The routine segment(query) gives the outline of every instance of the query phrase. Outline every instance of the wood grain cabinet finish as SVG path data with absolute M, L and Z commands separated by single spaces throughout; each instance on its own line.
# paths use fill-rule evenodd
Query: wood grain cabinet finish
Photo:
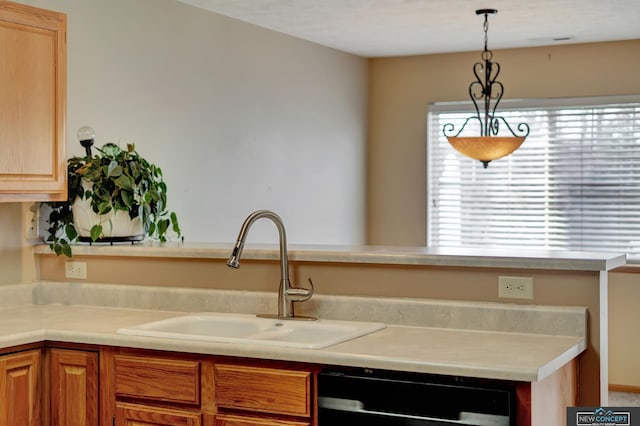
M 98 353 L 75 350 L 57 349 L 49 349 L 50 371 L 51 426 L 98 426 L 99 422 L 99 397 L 98 380 L 99 374 Z
M 269 419 L 247 416 L 219 414 L 215 418 L 214 426 L 310 426 L 312 423 L 291 420 Z
M 104 348 L 102 352 L 102 364 L 106 367 L 101 377 L 108 382 L 103 390 L 103 404 L 107 409 L 102 421 L 111 421 L 113 415 L 116 426 L 153 425 L 254 426 L 312 426 L 312 373 L 298 367 L 261 361 L 256 366 L 251 360 L 231 361 L 214 356 L 203 356 L 167 354 L 152 351 Z
M 218 407 L 294 416 L 309 417 L 311 413 L 311 372 L 303 371 L 225 364 L 216 364 L 215 369 L 216 403 Z
M 117 396 L 122 396 L 141 399 L 174 403 L 189 404 L 196 406 L 200 405 L 200 363 L 196 361 L 140 356 L 115 355 L 114 362 L 115 392 Z
M 41 421 L 41 406 L 42 400 L 41 377 L 41 352 L 40 349 L 0 356 L 0 426 L 30 426 L 39 425 Z
M 0 94 L 0 172 L 0 201 L 50 201 L 63 200 L 67 198 L 65 149 L 66 93 L 66 15 L 16 3 L 0 1 Z
M 159 407 L 147 406 L 119 402 L 116 405 L 116 417 L 115 426 L 202 426 L 202 415 L 196 411 L 179 410 Z

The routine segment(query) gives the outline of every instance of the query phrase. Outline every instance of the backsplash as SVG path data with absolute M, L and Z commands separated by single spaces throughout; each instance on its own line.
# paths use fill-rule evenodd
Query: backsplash
M 0 285 L 0 309 L 4 309 L 19 306 L 34 304 L 34 296 L 37 285 L 33 284 L 7 284 L 3 285 Z
M 581 307 L 546 306 L 483 302 L 470 302 L 401 298 L 383 298 L 348 296 L 314 295 L 310 301 L 296 304 L 296 313 L 328 319 L 366 321 L 376 321 L 397 325 L 448 328 L 557 335 L 586 336 L 587 310 Z M 203 312 L 272 313 L 276 312 L 277 293 L 264 292 L 119 285 L 80 283 L 45 282 L 35 284 L 0 287 L 2 307 L 10 306 L 12 300 L 17 304 L 33 303 L 40 304 L 82 305 L 139 309 L 164 310 L 184 312 Z

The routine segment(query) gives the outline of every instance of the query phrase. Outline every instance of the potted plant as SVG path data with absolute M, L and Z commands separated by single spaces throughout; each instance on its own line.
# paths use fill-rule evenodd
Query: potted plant
M 68 178 L 68 202 L 50 202 L 44 203 L 50 207 L 48 235 L 46 241 L 51 249 L 58 255 L 72 256 L 71 244 L 80 241 L 90 242 L 139 241 L 147 236 L 165 242 L 170 232 L 180 237 L 180 230 L 176 214 L 167 210 L 167 187 L 163 179 L 162 170 L 139 155 L 133 144 L 128 144 L 125 150 L 113 143 L 108 143 L 97 149 L 97 155 L 91 155 L 91 146 L 94 140 L 81 139 L 81 144 L 85 147 L 87 156 L 69 158 L 67 162 Z

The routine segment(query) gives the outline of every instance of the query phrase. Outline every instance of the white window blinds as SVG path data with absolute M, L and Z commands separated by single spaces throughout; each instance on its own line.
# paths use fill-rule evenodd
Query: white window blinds
M 617 98 L 554 101 L 552 106 L 517 106 L 512 103 L 498 111 L 512 125 L 525 121 L 532 131 L 521 147 L 510 156 L 491 162 L 486 170 L 479 161 L 462 156 L 451 147 L 442 133 L 444 123 L 452 123 L 459 129 L 463 121 L 473 113 L 468 105 L 465 112 L 455 111 L 451 105 L 435 105 L 429 112 L 428 187 L 428 245 L 436 247 L 470 247 L 535 248 L 586 251 L 607 251 L 640 254 L 640 97 L 621 97 Z

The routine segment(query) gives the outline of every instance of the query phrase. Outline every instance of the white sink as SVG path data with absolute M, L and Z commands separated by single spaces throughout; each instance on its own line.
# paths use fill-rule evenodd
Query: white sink
M 119 334 L 201 341 L 246 343 L 283 346 L 316 349 L 324 348 L 362 336 L 384 328 L 385 324 L 370 322 L 327 320 L 307 321 L 285 320 L 262 318 L 247 314 L 206 312 L 186 315 L 125 328 L 117 329 Z

